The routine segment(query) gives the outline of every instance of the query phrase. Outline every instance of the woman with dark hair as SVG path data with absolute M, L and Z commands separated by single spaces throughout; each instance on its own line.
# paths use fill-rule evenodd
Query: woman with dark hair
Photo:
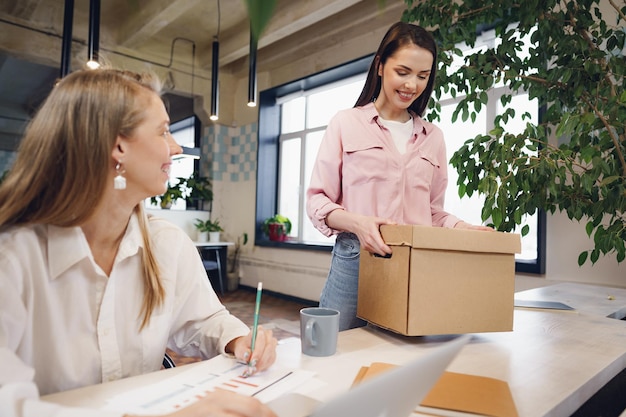
M 444 211 L 444 200 L 447 183 L 447 161 L 445 144 L 441 129 L 421 118 L 432 93 L 437 65 L 437 47 L 432 35 L 420 26 L 399 22 L 391 26 L 382 40 L 370 66 L 364 87 L 353 109 L 342 110 L 330 120 L 321 144 L 308 190 L 307 213 L 316 228 L 326 236 L 337 235 L 328 278 L 320 298 L 320 305 L 340 310 L 340 331 L 366 324 L 356 316 L 360 248 L 382 256 L 392 253 L 380 235 L 379 226 L 383 224 L 407 224 L 492 230 L 484 226 L 473 226 Z
M 169 134 L 169 118 L 159 94 L 159 82 L 151 76 L 109 69 L 77 71 L 60 80 L 30 124 L 22 140 L 15 163 L 0 188 L 0 408 L 0 417 L 77 416 L 121 416 L 121 413 L 99 410 L 78 410 L 40 401 L 38 396 L 160 370 L 166 347 L 186 356 L 211 357 L 226 353 L 249 363 L 248 373 L 268 368 L 275 360 L 276 340 L 270 331 L 260 330 L 252 352 L 250 328 L 229 313 L 219 301 L 208 280 L 196 247 L 181 229 L 161 219 L 147 216 L 143 209 L 144 199 L 165 192 L 173 156 L 183 151 Z M 171 416 L 274 416 L 270 409 L 255 399 L 218 390 Z

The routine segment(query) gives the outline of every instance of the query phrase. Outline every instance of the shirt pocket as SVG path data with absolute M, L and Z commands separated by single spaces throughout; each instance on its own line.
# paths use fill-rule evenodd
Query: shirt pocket
M 411 188 L 430 189 L 435 176 L 440 167 L 438 159 L 431 155 L 419 151 L 416 156 L 412 158 L 407 167 L 408 182 Z
M 343 178 L 344 185 L 351 186 L 374 182 L 388 181 L 389 172 L 389 164 L 387 152 L 381 145 L 365 143 L 361 145 L 354 145 L 349 148 L 344 148 L 343 174 Z

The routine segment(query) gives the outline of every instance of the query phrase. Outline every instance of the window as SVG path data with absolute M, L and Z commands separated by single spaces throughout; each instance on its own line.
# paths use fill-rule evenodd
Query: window
M 259 116 L 259 152 L 257 186 L 257 225 L 277 212 L 290 218 L 293 224 L 290 243 L 271 243 L 263 237 L 259 227 L 256 234 L 256 244 L 263 246 L 286 246 L 307 247 L 330 250 L 333 240 L 325 237 L 314 228 L 306 215 L 306 193 L 314 161 L 326 126 L 331 117 L 340 109 L 352 107 L 362 88 L 366 72 L 372 57 L 370 56 L 323 73 L 273 89 L 261 92 Z M 473 122 L 451 121 L 452 112 L 461 98 L 444 97 L 440 100 L 441 108 L 441 122 L 437 122 L 444 132 L 449 159 L 467 138 L 493 129 L 491 122 L 501 109 L 498 97 L 502 94 L 504 86 L 493 90 L 488 104 Z M 541 213 L 525 219 L 531 231 L 522 241 L 523 254 L 517 256 L 517 271 L 542 273 L 545 260 L 545 214 Z M 454 168 L 449 167 L 449 184 L 446 196 L 446 210 L 471 223 L 481 224 L 481 213 L 484 197 L 476 195 L 459 199 L 456 185 L 457 174 Z M 529 100 L 527 94 L 518 94 L 513 100 L 518 115 L 527 110 L 533 117 L 532 122 L 536 123 L 540 115 L 536 100 Z M 511 131 L 520 130 L 526 122 L 519 117 L 506 125 Z M 483 44 L 477 44 L 476 48 L 483 48 L 497 41 L 489 34 L 483 37 Z

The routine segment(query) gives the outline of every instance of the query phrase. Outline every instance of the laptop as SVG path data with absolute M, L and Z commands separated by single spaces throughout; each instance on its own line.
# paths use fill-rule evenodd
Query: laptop
M 322 403 L 309 397 L 295 393 L 286 394 L 266 404 L 280 417 L 346 417 L 350 416 L 369 417 L 408 417 L 417 407 L 435 384 L 458 353 L 472 336 L 464 335 L 431 350 L 408 364 L 394 368 L 377 376 L 360 383 L 345 393 L 326 402 Z

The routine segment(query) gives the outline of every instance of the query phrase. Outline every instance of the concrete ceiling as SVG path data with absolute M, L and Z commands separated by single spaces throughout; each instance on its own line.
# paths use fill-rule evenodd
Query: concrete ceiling
M 195 70 L 210 75 L 212 42 L 217 35 L 220 42 L 219 69 L 241 77 L 247 70 L 247 58 L 249 50 L 249 20 L 243 0 L 101 0 L 99 47 L 102 56 L 121 56 L 146 62 L 163 67 L 169 66 L 190 69 L 192 48 L 195 44 Z M 60 73 L 65 4 L 64 0 L 0 0 L 0 149 L 13 149 L 18 142 L 24 125 L 47 94 Z M 348 37 L 354 37 L 369 31 L 368 21 L 384 12 L 393 16 L 397 20 L 406 6 L 402 0 L 277 0 L 275 11 L 258 44 L 258 71 L 270 71 L 286 63 L 320 51 Z M 74 0 L 71 55 L 72 68 L 86 61 L 89 29 L 90 0 Z

